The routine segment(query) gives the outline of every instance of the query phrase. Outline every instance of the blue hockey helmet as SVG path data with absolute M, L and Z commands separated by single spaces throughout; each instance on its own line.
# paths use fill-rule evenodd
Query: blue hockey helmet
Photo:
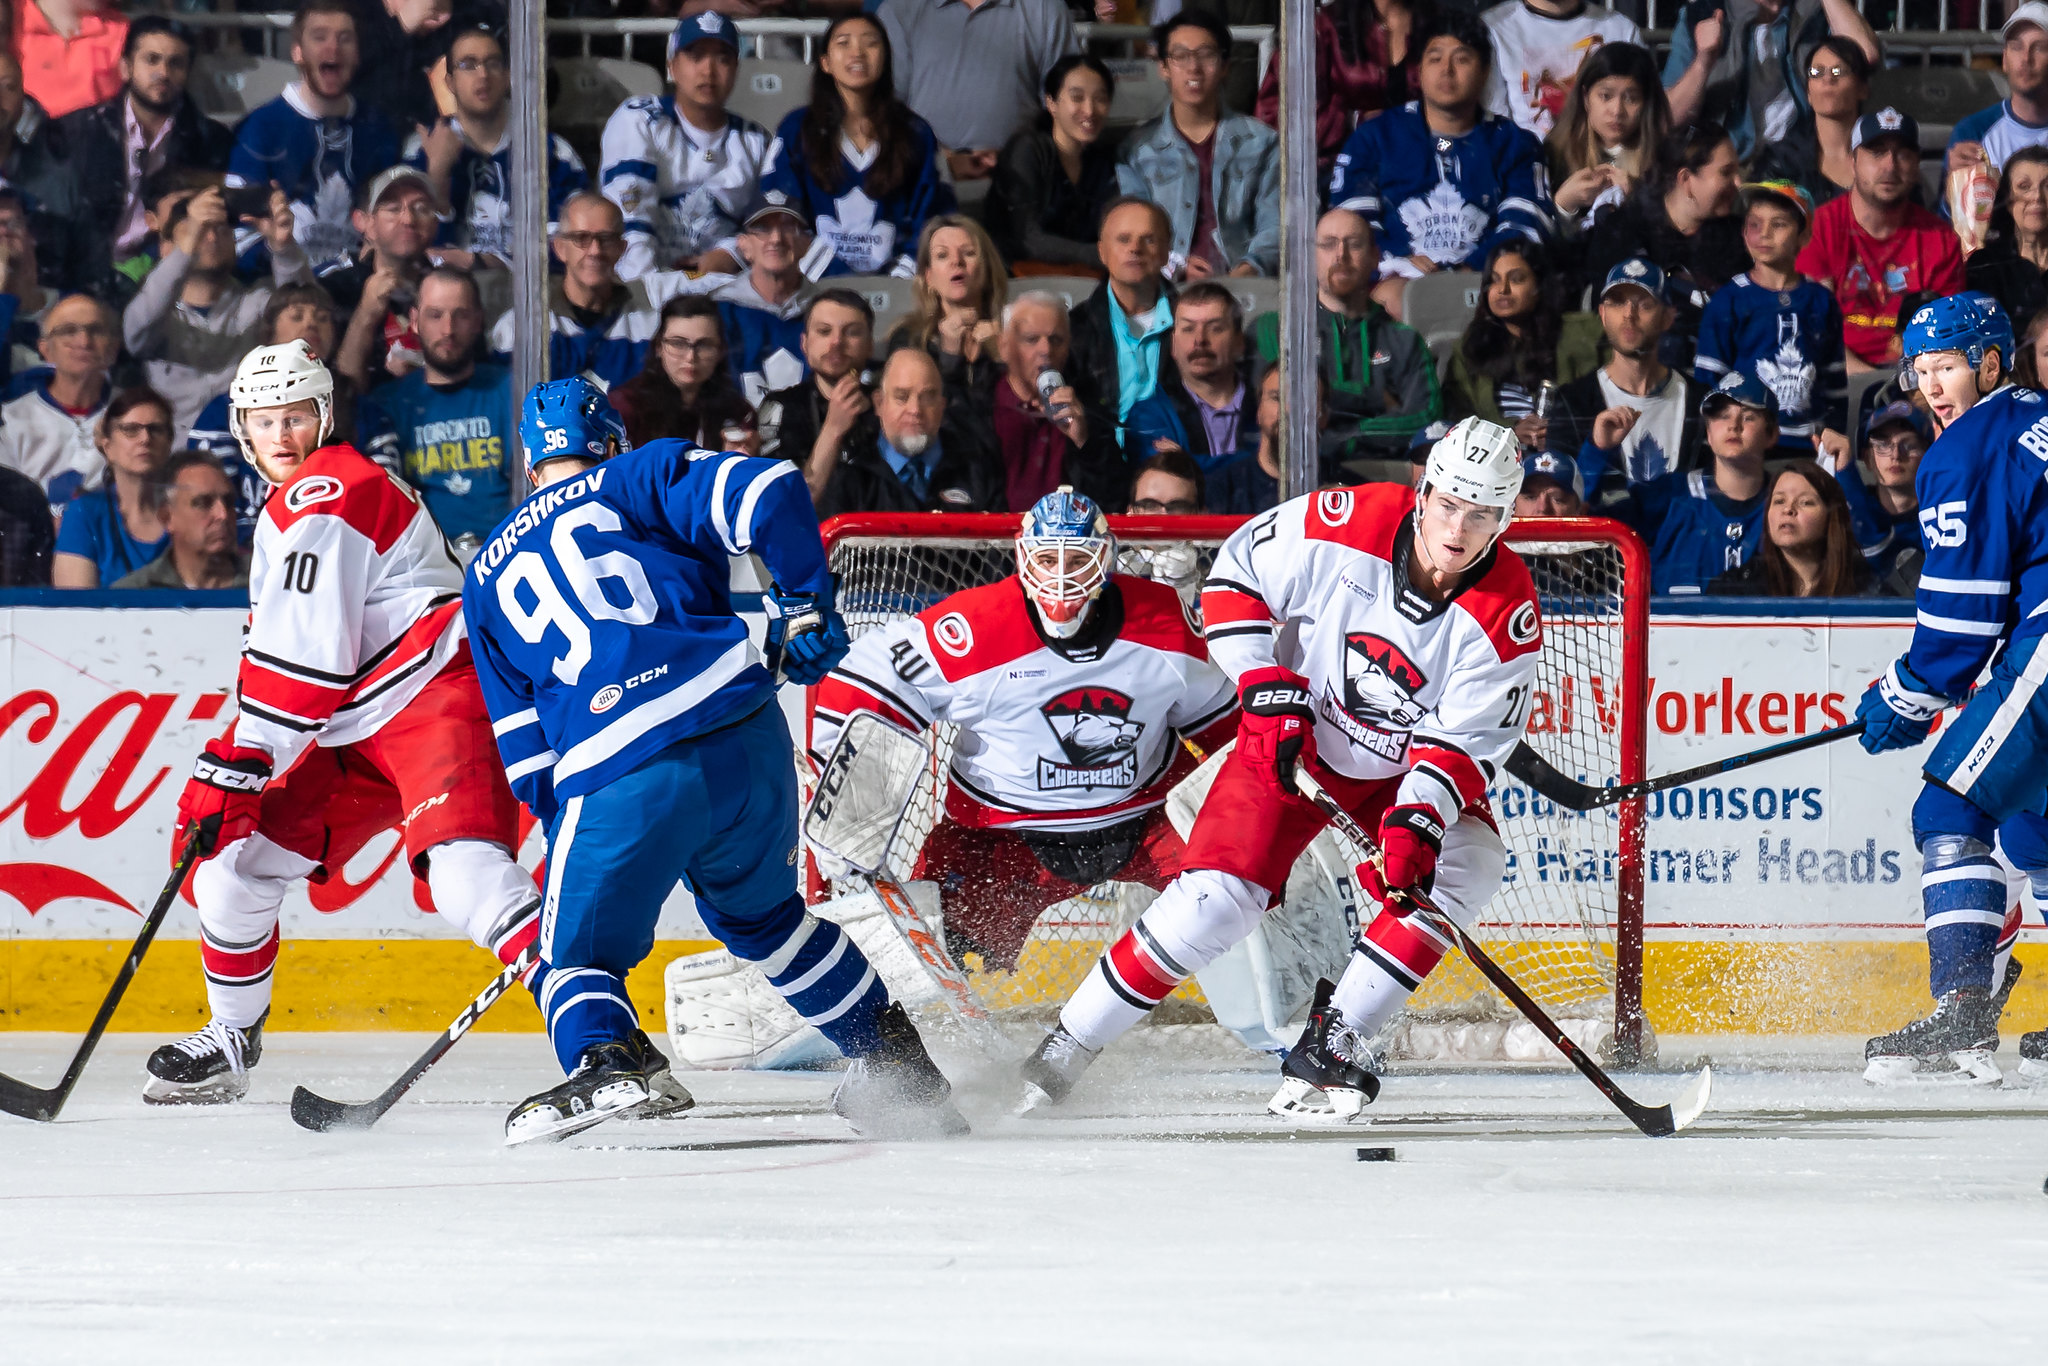
M 1116 542 L 1105 515 L 1091 499 L 1064 485 L 1036 501 L 1023 517 L 1016 550 L 1020 578 L 1027 598 L 1035 605 L 1048 632 L 1061 638 L 1078 632 L 1090 606 L 1107 583 L 1116 563 Z
M 1998 349 L 2002 370 L 2009 373 L 2016 346 L 2011 322 L 2000 304 L 1989 295 L 1976 291 L 1966 291 L 1922 305 L 1901 330 L 1902 352 L 1901 387 L 1910 390 L 1918 387 L 1912 362 L 1918 355 L 1946 352 L 1959 352 L 1973 368 L 1980 365 L 1989 349 Z
M 623 424 L 604 391 L 585 377 L 578 376 L 544 382 L 531 388 L 522 405 L 518 436 L 529 474 L 549 459 L 563 458 L 602 461 L 632 448 Z

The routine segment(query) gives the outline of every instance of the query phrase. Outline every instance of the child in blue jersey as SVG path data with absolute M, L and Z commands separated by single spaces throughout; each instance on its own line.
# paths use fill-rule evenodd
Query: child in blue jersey
M 1924 395 L 1938 432 L 1917 472 L 1918 523 L 1925 548 L 1912 647 L 1865 691 L 1858 709 L 1862 745 L 1873 754 L 1921 743 L 1943 709 L 1967 698 L 1925 764 L 1926 783 L 1913 811 L 1913 835 L 1923 857 L 1922 894 L 1935 1012 L 1866 1044 L 1867 1079 L 1886 1083 L 1929 1070 L 1995 1083 L 1999 1020 L 2019 967 L 2008 955 L 2018 928 L 2017 907 L 2009 914 L 2004 874 L 1992 852 L 1995 840 L 2030 877 L 2048 878 L 2048 823 L 2039 816 L 2048 802 L 2048 653 L 2040 647 L 2048 625 L 2048 405 L 2039 393 L 2010 384 L 2004 365 L 2015 338 L 2001 307 L 1986 294 L 1963 293 L 1928 304 L 1914 313 L 1901 334 L 1907 370 L 1900 377 Z M 2021 1039 L 2021 1075 L 2048 1080 L 2048 1029 Z
M 1453 268 L 1480 270 L 1493 247 L 1518 237 L 1541 243 L 1549 239 L 1553 212 L 1542 148 L 1533 135 L 1510 120 L 1487 113 L 1483 103 L 1494 58 L 1488 28 L 1476 15 L 1448 10 L 1410 41 L 1421 54 L 1416 74 L 1422 99 L 1360 122 L 1336 160 L 1329 192 L 1329 207 L 1353 210 L 1366 218 L 1381 249 L 1383 285 L 1374 296 L 1391 307 L 1401 279 Z
M 1705 469 L 1679 470 L 1631 487 L 1625 516 L 1651 543 L 1652 590 L 1655 594 L 1699 595 L 1714 578 L 1741 566 L 1757 549 L 1763 530 L 1767 502 L 1765 458 L 1778 443 L 1777 400 L 1770 388 L 1742 368 L 1730 369 L 1700 403 L 1711 461 Z M 1617 409 L 1601 414 L 1595 423 L 1594 446 L 1617 446 L 1639 415 L 1631 410 Z
M 535 993 L 567 1082 L 525 1100 L 507 1119 L 507 1144 L 564 1137 L 609 1117 L 691 1104 L 640 1027 L 624 978 L 651 950 L 661 905 L 680 881 L 689 887 L 705 924 L 737 957 L 756 964 L 792 1007 L 853 1061 L 834 1105 L 860 1133 L 912 1136 L 966 1129 L 916 1031 L 853 941 L 835 925 L 810 916 L 797 889 L 798 823 L 792 740 L 774 696 L 777 663 L 790 682 L 817 683 L 846 653 L 847 643 L 806 485 L 790 463 L 710 451 L 668 438 L 627 452 L 623 425 L 597 387 L 578 377 L 537 385 L 524 402 L 518 435 L 536 490 L 492 535 L 468 567 L 463 596 L 472 652 L 513 791 L 547 826 L 548 862 Z M 731 559 L 758 552 L 774 577 L 766 664 L 730 602 Z
M 1813 205 L 1807 191 L 1787 180 L 1746 185 L 1744 239 L 1753 267 L 1713 293 L 1702 314 L 1695 352 L 1695 377 L 1703 387 L 1712 388 L 1735 365 L 1750 370 L 1772 390 L 1778 402 L 1780 454 L 1805 456 L 1826 448 L 1831 457 L 1846 461 L 1849 453 L 1844 413 L 1846 380 L 1841 312 L 1827 288 L 1799 274 L 1794 261 L 1810 236 Z
M 938 144 L 930 127 L 897 97 L 890 42 L 881 23 L 870 13 L 855 13 L 834 19 L 819 47 L 809 106 L 787 114 L 778 127 L 760 178 L 762 191 L 783 191 L 815 224 L 819 240 L 833 249 L 825 274 L 893 274 L 907 278 L 915 272 L 914 252 L 927 219 L 956 209 L 954 193 L 938 172 Z M 856 124 L 864 141 L 854 140 Z

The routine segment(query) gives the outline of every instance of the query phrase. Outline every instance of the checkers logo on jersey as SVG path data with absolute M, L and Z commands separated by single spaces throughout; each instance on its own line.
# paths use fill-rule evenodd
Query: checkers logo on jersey
M 1080 688 L 1063 692 L 1040 707 L 1066 759 L 1066 764 L 1041 757 L 1038 764 L 1038 788 L 1043 791 L 1101 787 L 1105 788 L 1128 787 L 1137 782 L 1137 745 L 1145 725 L 1131 719 L 1132 698 L 1109 688 Z
M 325 475 L 313 475 L 296 481 L 284 493 L 286 509 L 293 513 L 297 513 L 314 504 L 340 497 L 345 488 L 339 479 Z
M 1328 705 L 1336 699 L 1326 698 L 1322 714 L 1355 742 L 1390 760 L 1397 760 L 1405 753 L 1409 732 L 1428 711 L 1416 696 L 1428 685 L 1427 676 L 1399 646 L 1381 636 L 1363 631 L 1346 635 L 1344 696 L 1340 705 Z

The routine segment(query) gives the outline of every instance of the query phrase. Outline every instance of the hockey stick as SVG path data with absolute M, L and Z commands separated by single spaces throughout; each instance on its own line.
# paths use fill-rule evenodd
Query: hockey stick
M 426 1051 L 402 1075 L 374 1099 L 360 1104 L 341 1103 L 319 1096 L 301 1085 L 295 1088 L 290 1104 L 291 1118 L 301 1127 L 318 1133 L 340 1128 L 367 1129 L 376 1123 L 409 1090 L 426 1071 L 438 1062 L 502 995 L 510 989 L 535 961 L 537 949 L 530 944 L 513 963 L 507 966 L 465 1007 Z
M 1594 787 L 1563 775 L 1525 742 L 1519 742 L 1504 765 L 1508 773 L 1526 783 L 1539 794 L 1573 811 L 1587 811 L 1609 806 L 1839 741 L 1863 733 L 1864 721 L 1857 721 L 1684 770 L 1620 786 Z
M 1648 1136 L 1668 1136 L 1689 1126 L 1706 1108 L 1711 1088 L 1711 1068 L 1706 1066 L 1673 1103 L 1653 1107 L 1642 1105 L 1623 1093 L 1606 1072 L 1567 1035 L 1502 968 L 1489 958 L 1470 935 L 1417 888 L 1404 893 L 1422 917 L 1458 944 L 1472 964 L 1618 1109 Z M 1295 778 L 1296 789 L 1323 810 L 1342 833 L 1376 862 L 1381 855 L 1377 844 L 1354 819 L 1308 772 L 1298 765 Z
M 188 837 L 182 853 L 78 1049 L 56 1088 L 42 1089 L 0 1074 L 0 1111 L 42 1122 L 54 1121 L 81 1076 L 178 893 L 200 850 L 196 834 Z

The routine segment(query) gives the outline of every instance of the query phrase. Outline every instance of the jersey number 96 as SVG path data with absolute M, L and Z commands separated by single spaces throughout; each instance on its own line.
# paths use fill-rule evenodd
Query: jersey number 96
M 552 661 L 552 672 L 564 683 L 573 687 L 593 655 L 589 622 L 612 621 L 641 626 L 654 620 L 658 607 L 643 568 L 629 555 L 620 550 L 586 557 L 575 540 L 575 532 L 586 526 L 600 532 L 616 532 L 622 527 L 616 512 L 596 503 L 572 510 L 554 521 L 548 541 L 556 567 L 583 610 L 580 615 L 563 594 L 545 558 L 534 550 L 515 553 L 496 585 L 499 607 L 525 642 L 539 645 L 551 627 L 566 637 L 567 649 Z M 622 606 L 606 593 L 605 579 L 618 584 L 630 601 Z M 521 587 L 534 598 L 531 609 L 521 601 Z

